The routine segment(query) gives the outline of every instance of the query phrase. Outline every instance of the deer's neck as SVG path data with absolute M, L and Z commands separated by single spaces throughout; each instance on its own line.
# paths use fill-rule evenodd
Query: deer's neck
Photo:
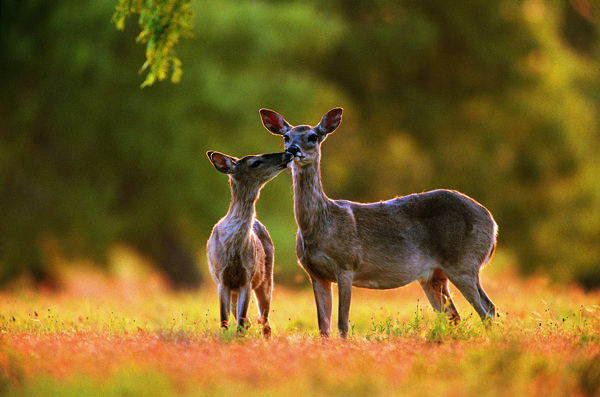
M 294 207 L 296 220 L 303 235 L 306 238 L 312 235 L 316 238 L 321 233 L 328 219 L 328 206 L 330 201 L 323 191 L 320 174 L 320 165 L 318 162 L 301 167 L 294 164 L 292 168 L 294 191 Z
M 231 185 L 232 197 L 228 212 L 224 219 L 223 225 L 227 240 L 233 243 L 247 241 L 252 231 L 253 224 L 255 219 L 255 204 L 259 195 L 260 187 L 256 188 L 239 183 L 231 178 Z

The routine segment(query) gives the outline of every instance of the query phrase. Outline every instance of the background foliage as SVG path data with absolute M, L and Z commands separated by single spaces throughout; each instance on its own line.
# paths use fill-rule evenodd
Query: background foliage
M 134 42 L 141 29 L 127 22 L 120 33 L 111 22 L 117 4 L 114 0 L 46 2 L 30 0 L 1 2 L 0 185 L 0 280 L 6 281 L 27 272 L 42 281 L 52 275 L 52 254 L 89 257 L 104 264 L 108 250 L 117 243 L 131 245 L 152 259 L 179 286 L 197 286 L 205 269 L 204 246 L 213 224 L 228 210 L 229 194 L 226 179 L 212 169 L 204 153 L 211 148 L 237 156 L 279 150 L 282 143 L 263 129 L 257 114 L 260 107 L 275 109 L 293 124 L 316 124 L 324 112 L 337 105 L 345 108 L 343 127 L 324 144 L 323 181 L 328 196 L 368 202 L 440 187 L 459 189 L 489 207 L 500 225 L 500 250 L 515 259 L 523 273 L 545 272 L 560 280 L 577 280 L 590 288 L 600 285 L 600 58 L 600 8 L 591 0 L 465 1 L 343 1 L 327 0 L 247 2 L 230 0 L 183 2 L 194 15 L 192 37 L 168 43 L 182 63 L 169 66 L 181 84 L 160 83 L 141 89 L 152 75 L 136 75 L 150 49 Z M 275 239 L 278 283 L 292 280 L 300 271 L 293 252 L 295 230 L 289 174 L 283 174 L 265 187 L 257 211 Z M 149 14 L 138 20 L 143 33 L 150 20 Z
M 140 72 L 150 69 L 141 87 L 150 86 L 158 80 L 164 80 L 171 68 L 171 81 L 175 83 L 180 81 L 182 72 L 181 61 L 177 58 L 174 48 L 181 36 L 190 36 L 193 25 L 193 14 L 189 6 L 190 0 L 182 0 L 147 2 L 140 0 L 119 0 L 113 20 L 118 30 L 124 30 L 126 18 L 133 13 L 139 14 L 139 24 L 141 31 L 137 38 L 138 42 L 146 44 L 146 60 Z

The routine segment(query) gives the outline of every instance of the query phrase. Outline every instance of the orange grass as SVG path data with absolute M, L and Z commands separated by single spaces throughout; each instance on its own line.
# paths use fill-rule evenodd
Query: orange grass
M 585 293 L 574 287 L 556 287 L 541 279 L 521 280 L 508 272 L 486 276 L 482 283 L 497 306 L 500 316 L 491 330 L 486 330 L 459 293 L 454 292 L 456 304 L 465 321 L 454 328 L 430 309 L 417 285 L 389 291 L 354 290 L 349 341 L 344 343 L 335 338 L 324 342 L 317 336 L 314 304 L 311 291 L 276 287 L 271 318 L 273 337 L 267 341 L 261 339 L 259 327 L 253 326 L 244 338 L 218 328 L 216 290 L 210 281 L 197 293 L 170 293 L 157 275 L 137 270 L 110 278 L 88 269 L 67 274 L 62 292 L 36 292 L 19 285 L 0 293 L 0 395 L 284 395 L 389 395 L 410 396 L 425 395 L 472 396 L 539 395 L 572 396 L 600 395 L 600 293 Z M 256 318 L 256 307 L 251 305 L 251 316 Z

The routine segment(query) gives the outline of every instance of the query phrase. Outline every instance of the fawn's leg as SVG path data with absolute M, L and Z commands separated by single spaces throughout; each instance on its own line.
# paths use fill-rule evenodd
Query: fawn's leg
M 250 327 L 250 322 L 248 318 L 247 319 L 247 314 L 250 298 L 251 289 L 249 285 L 239 288 L 238 307 L 238 314 L 237 319 L 238 331 L 242 331 Z
M 313 291 L 317 308 L 318 322 L 319 330 L 322 337 L 329 337 L 331 330 L 332 302 L 331 282 L 319 280 L 315 278 L 312 278 Z
M 338 328 L 341 338 L 346 340 L 349 329 L 349 313 L 351 301 L 351 297 L 353 276 L 354 276 L 352 272 L 343 272 L 337 280 L 338 284 L 339 303 L 338 312 Z
M 271 299 L 272 293 L 272 285 L 268 285 L 264 283 L 260 286 L 254 290 L 257 301 L 257 303 L 259 314 L 259 323 L 263 325 L 263 336 L 266 338 L 270 337 L 271 333 L 271 328 L 268 319 L 270 308 Z
M 230 294 L 231 298 L 231 311 L 233 314 L 236 321 L 237 321 L 238 315 L 238 309 L 237 311 L 238 303 L 238 291 L 236 290 L 232 290 Z
M 230 298 L 231 292 L 229 288 L 222 284 L 219 284 L 218 289 L 219 302 L 220 312 L 220 323 L 222 328 L 227 329 L 228 327 L 228 323 L 230 303 Z
M 434 310 L 441 312 L 444 311 L 449 315 L 451 321 L 453 321 L 456 325 L 460 320 L 460 316 L 450 296 L 448 285 L 448 278 L 441 269 L 437 268 L 434 271 L 431 277 L 427 279 L 420 279 L 418 280 L 425 294 Z

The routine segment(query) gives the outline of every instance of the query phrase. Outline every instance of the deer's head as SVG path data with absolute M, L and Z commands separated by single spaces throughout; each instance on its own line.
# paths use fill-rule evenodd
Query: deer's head
M 215 168 L 220 172 L 224 174 L 228 174 L 233 179 L 241 182 L 259 186 L 271 180 L 290 164 L 293 158 L 293 154 L 286 152 L 246 156 L 240 159 L 215 151 L 208 151 L 207 156 Z
M 272 133 L 283 137 L 285 150 L 294 156 L 294 160 L 297 165 L 302 166 L 310 164 L 319 161 L 320 155 L 320 145 L 330 133 L 334 132 L 341 122 L 342 108 L 334 108 L 328 112 L 323 116 L 321 121 L 317 126 L 313 127 L 307 125 L 291 126 L 284 118 L 274 111 L 266 109 L 261 109 L 260 113 L 263 125 Z

